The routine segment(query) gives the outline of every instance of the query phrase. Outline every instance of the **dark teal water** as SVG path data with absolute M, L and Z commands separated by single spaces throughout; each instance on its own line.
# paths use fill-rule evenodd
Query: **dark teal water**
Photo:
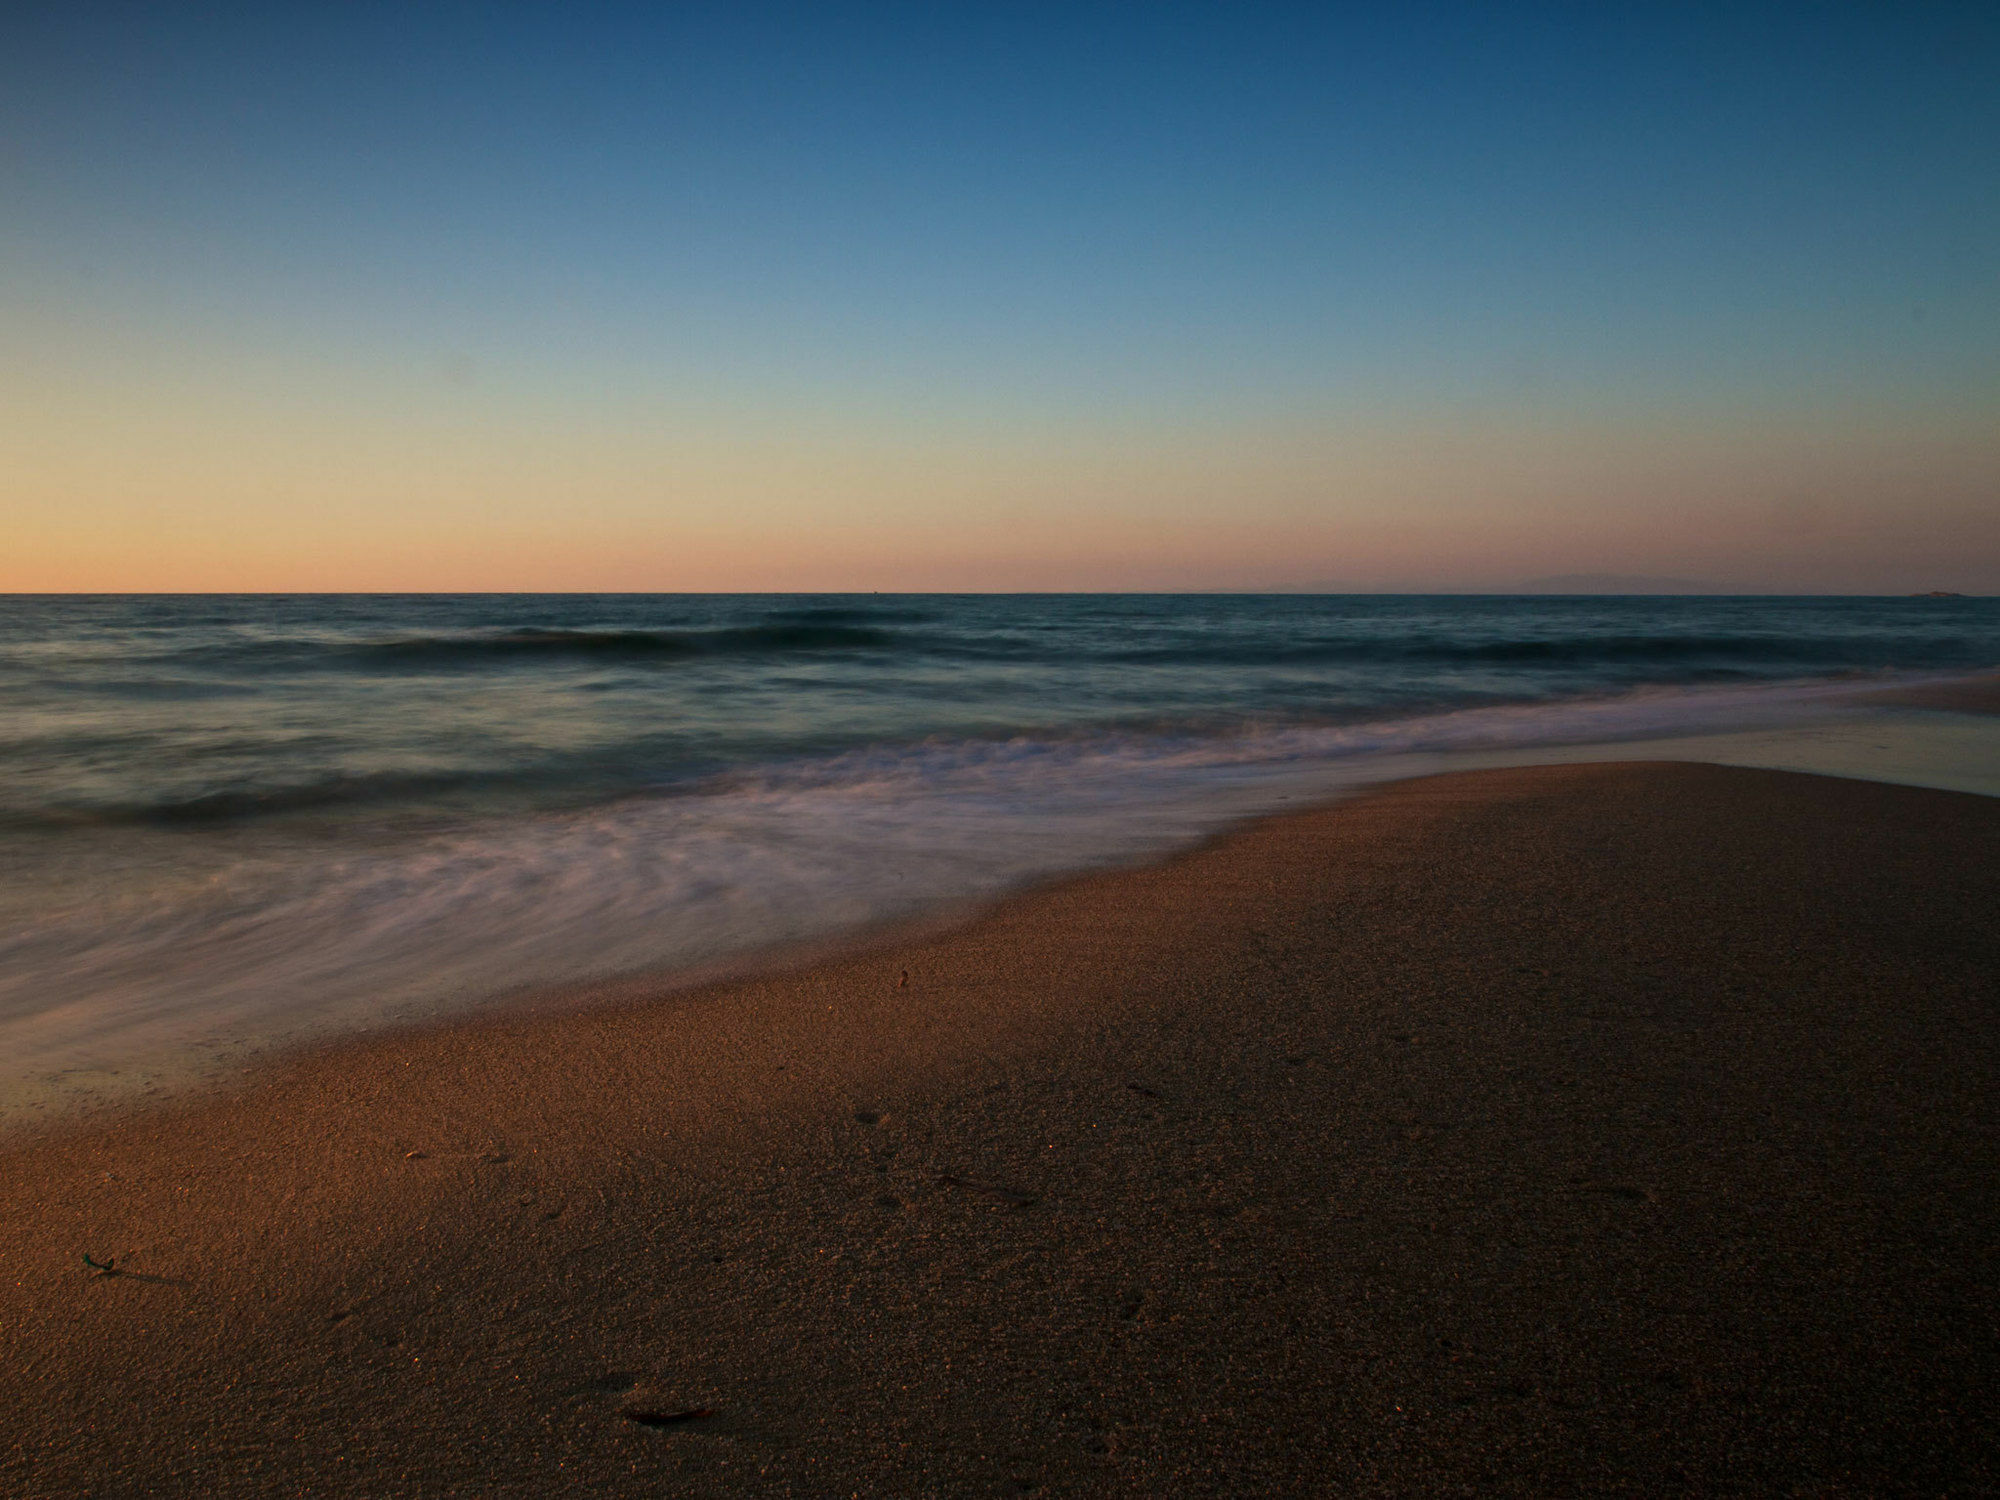
M 487 1001 L 502 991 L 644 968 L 687 970 L 1060 871 L 1146 855 L 1243 815 L 1366 780 L 1414 753 L 1520 747 L 1789 722 L 1816 711 L 1830 684 L 2000 665 L 2000 600 L 1102 596 L 588 596 L 0 598 L 0 1045 L 16 1077 L 71 1078 L 199 1046 L 211 1053 Z
M 1769 682 L 1842 673 L 1971 669 L 2000 661 L 2000 613 L 1992 600 L 1262 597 L 312 596 L 308 597 L 0 598 L 0 818 L 12 823 L 240 820 L 310 809 L 515 810 L 687 787 L 719 774 L 878 746 L 1017 737 L 1059 744 L 1083 735 L 1226 737 L 1279 728 L 1321 727 L 1496 704 L 1550 704 L 1650 687 Z

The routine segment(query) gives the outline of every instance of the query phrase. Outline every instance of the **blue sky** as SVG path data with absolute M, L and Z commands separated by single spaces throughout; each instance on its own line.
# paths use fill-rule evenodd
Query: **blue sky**
M 2000 11 L 1968 6 L 1436 6 L 533 6 L 47 7 L 12 19 L 0 50 L 0 334 L 16 352 L 0 382 L 0 429 L 23 454 L 16 497 L 43 545 L 0 586 L 1137 587 L 1348 579 L 1359 586 L 1500 585 L 1520 566 L 1695 573 L 1782 588 L 1914 585 L 1954 568 L 1953 584 L 2000 587 L 2000 546 L 1978 551 L 2000 457 Z M 1850 540 L 1801 573 L 1773 555 L 1772 507 L 1823 506 Z M 1882 539 L 1914 524 L 1940 545 L 1885 558 Z M 201 557 L 166 534 L 178 523 L 217 538 Z M 1519 481 L 1482 480 L 1468 440 Z

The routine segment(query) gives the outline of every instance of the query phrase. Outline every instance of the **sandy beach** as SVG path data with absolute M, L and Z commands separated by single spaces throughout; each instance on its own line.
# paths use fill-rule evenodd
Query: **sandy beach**
M 1250 1500 L 1314 1497 L 2000 1497 L 2000 280 L 1993 277 L 2000 6 L 1096 5 L 31 6 L 0 49 L 0 330 L 0 1500 Z
M 961 925 L 751 980 L 357 1042 L 266 1068 L 247 1089 L 103 1118 L 0 1148 L 0 1490 L 10 1495 L 677 1495 L 1990 1493 L 2000 1482 L 2000 1136 L 1997 1132 L 2000 802 L 1959 793 L 1715 766 L 1627 763 L 1438 776 L 1251 826 L 1158 866 L 1068 881 L 1011 899 Z

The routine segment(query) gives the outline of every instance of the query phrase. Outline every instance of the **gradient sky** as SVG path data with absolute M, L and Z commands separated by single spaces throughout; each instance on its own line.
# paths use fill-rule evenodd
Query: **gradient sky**
M 372 5 L 81 5 L 9 6 L 0 37 L 0 590 L 1503 588 L 1552 573 L 1662 574 L 1753 591 L 2000 591 L 2000 7 L 1961 5 Z

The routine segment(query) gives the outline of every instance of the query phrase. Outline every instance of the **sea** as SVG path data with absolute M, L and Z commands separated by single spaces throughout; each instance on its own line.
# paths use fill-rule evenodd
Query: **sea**
M 932 917 L 1059 874 L 1154 858 L 1246 818 L 1412 773 L 1735 736 L 1801 743 L 1856 723 L 1853 690 L 2000 666 L 2000 599 L 1219 595 L 300 596 L 0 597 L 0 1120 L 38 1119 L 72 1105 L 222 1075 L 285 1046 L 482 1010 L 622 976 L 691 981 L 883 924 Z

